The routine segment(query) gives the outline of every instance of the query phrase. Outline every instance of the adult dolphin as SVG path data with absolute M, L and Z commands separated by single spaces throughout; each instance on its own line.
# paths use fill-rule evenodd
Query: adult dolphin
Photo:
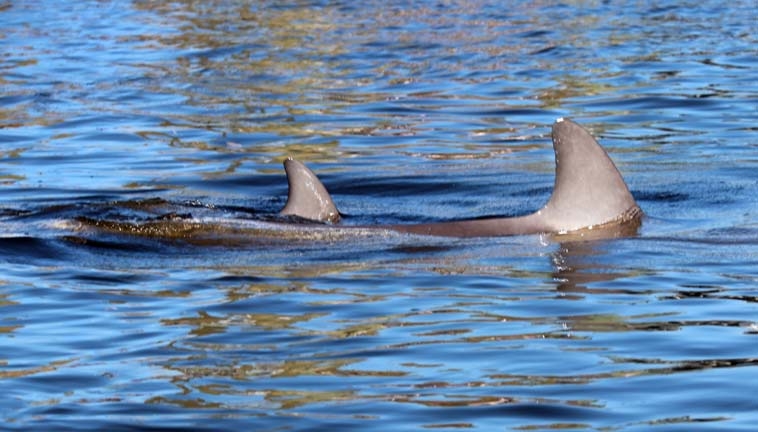
M 639 221 L 642 213 L 615 165 L 605 151 L 587 130 L 569 119 L 559 118 L 552 126 L 552 139 L 555 152 L 556 173 L 553 193 L 546 205 L 536 212 L 525 216 L 476 219 L 434 223 L 378 226 L 374 227 L 412 234 L 454 237 L 482 237 L 548 233 L 563 234 L 598 227 L 616 226 Z M 316 175 L 301 162 L 288 158 L 284 163 L 289 185 L 288 201 L 280 214 L 296 216 L 313 221 L 336 224 L 340 219 L 339 213 L 330 195 Z

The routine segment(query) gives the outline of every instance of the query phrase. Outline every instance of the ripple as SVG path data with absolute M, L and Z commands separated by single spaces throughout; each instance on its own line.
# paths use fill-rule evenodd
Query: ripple
M 179 430 L 250 429 L 251 419 L 260 430 L 496 429 L 752 429 L 756 423 L 754 393 L 758 245 L 755 140 L 755 8 L 752 2 L 706 2 L 617 8 L 607 4 L 509 4 L 417 2 L 343 3 L 138 2 L 128 5 L 85 2 L 1 5 L 0 128 L 0 370 L 2 418 L 7 429 Z M 557 117 L 572 117 L 592 130 L 619 167 L 647 216 L 634 236 L 594 241 L 534 236 L 482 239 L 442 239 L 400 236 L 306 236 L 302 229 L 289 239 L 273 230 L 263 242 L 252 228 L 242 240 L 216 231 L 203 241 L 189 242 L 175 229 L 173 238 L 156 240 L 149 233 L 170 221 L 191 231 L 193 218 L 235 220 L 244 229 L 270 220 L 286 200 L 286 181 L 280 162 L 289 155 L 304 160 L 322 177 L 350 224 L 413 222 L 525 213 L 542 206 L 552 190 L 554 165 L 549 126 Z

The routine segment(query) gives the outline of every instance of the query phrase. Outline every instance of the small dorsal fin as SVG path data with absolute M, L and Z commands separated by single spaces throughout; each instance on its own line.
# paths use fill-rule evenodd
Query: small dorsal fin
M 546 223 L 554 227 L 556 231 L 568 231 L 595 226 L 619 220 L 640 211 L 618 170 L 605 151 L 587 130 L 570 120 L 560 118 L 553 125 L 552 136 L 555 153 L 556 172 L 554 189 L 550 200 L 540 212 Z
M 286 215 L 291 215 L 315 221 L 322 222 L 336 223 L 340 221 L 340 215 L 327 190 L 315 174 L 302 163 L 290 157 L 284 161 L 284 166 L 287 176 L 289 187 L 287 203 L 279 214 Z

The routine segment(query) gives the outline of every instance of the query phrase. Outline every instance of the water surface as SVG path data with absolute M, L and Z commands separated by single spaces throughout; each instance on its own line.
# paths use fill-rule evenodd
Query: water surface
M 705 1 L 623 5 L 589 2 L 492 4 L 484 2 L 289 2 L 0 2 L 0 415 L 7 429 L 449 430 L 754 430 L 757 417 L 758 336 L 758 110 L 758 16 L 751 1 Z M 176 215 L 258 218 L 278 212 L 287 197 L 281 162 L 289 155 L 305 161 L 322 177 L 349 224 L 418 222 L 528 213 L 540 207 L 551 194 L 554 168 L 549 125 L 564 115 L 591 129 L 612 156 L 647 216 L 636 237 L 583 242 L 539 236 L 461 240 L 378 235 L 329 241 L 221 241 L 205 243 L 71 231 L 63 222 L 79 218 L 141 220 Z

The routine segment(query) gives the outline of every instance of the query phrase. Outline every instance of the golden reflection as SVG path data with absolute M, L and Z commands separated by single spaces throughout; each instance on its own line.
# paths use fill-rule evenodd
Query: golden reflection
M 644 423 L 652 426 L 665 425 L 684 423 L 698 423 L 698 424 L 706 422 L 719 422 L 731 420 L 731 417 L 721 416 L 714 416 L 708 417 L 700 416 L 696 417 L 690 416 L 683 416 L 679 417 L 670 417 L 653 420 Z
M 312 390 L 308 391 L 302 390 L 298 391 L 292 390 L 277 390 L 272 389 L 263 391 L 264 397 L 268 402 L 277 404 L 282 409 L 294 409 L 313 404 L 317 404 L 327 402 L 332 403 L 344 401 L 354 401 L 361 398 L 355 391 L 346 390 L 324 391 Z
M 363 114 L 361 124 L 354 124 L 355 112 L 341 116 L 360 106 L 381 104 L 398 97 L 425 101 L 422 110 L 431 111 L 457 103 L 446 88 L 423 88 L 425 74 L 439 69 L 449 75 L 468 71 L 466 62 L 455 59 L 480 55 L 485 60 L 477 68 L 491 72 L 480 78 L 459 78 L 467 83 L 502 78 L 506 82 L 513 82 L 511 61 L 563 46 L 592 48 L 598 42 L 586 36 L 587 29 L 603 25 L 607 17 L 590 15 L 556 21 L 533 5 L 509 5 L 516 20 L 482 14 L 472 18 L 470 11 L 483 7 L 481 1 L 464 1 L 447 4 L 445 14 L 424 3 L 412 8 L 390 7 L 379 11 L 355 9 L 348 14 L 339 7 L 303 4 L 292 7 L 269 7 L 263 4 L 230 5 L 226 2 L 186 0 L 168 3 L 138 2 L 132 7 L 152 12 L 155 32 L 122 38 L 121 43 L 148 50 L 173 50 L 181 54 L 165 61 L 133 65 L 145 69 L 147 91 L 164 94 L 166 77 L 182 85 L 171 86 L 171 94 L 182 95 L 188 105 L 218 108 L 218 114 L 177 112 L 171 115 L 174 127 L 199 128 L 252 135 L 274 135 L 270 142 L 258 142 L 251 150 L 242 145 L 237 150 L 284 156 L 284 152 L 313 161 L 334 161 L 341 157 L 337 138 L 330 145 L 310 142 L 305 147 L 318 146 L 318 150 L 299 151 L 277 137 L 296 142 L 300 137 L 337 137 L 353 135 L 414 135 L 424 128 L 425 115 Z M 524 98 L 538 108 L 554 109 L 568 98 L 618 91 L 610 82 L 615 78 L 600 67 L 596 70 L 574 75 L 558 74 L 554 87 L 538 89 Z M 193 138 L 179 145 L 223 152 L 226 148 Z M 483 154 L 463 152 L 430 156 L 449 158 L 494 157 L 498 151 Z M 564 34 L 564 40 L 549 40 L 541 35 L 532 40 L 524 31 Z M 364 61 L 377 49 L 394 53 L 384 61 Z M 512 128 L 477 128 L 475 133 L 512 134 Z M 485 107 L 495 104 L 494 96 L 475 94 L 468 97 L 480 100 Z M 539 65 L 548 71 L 555 67 L 552 62 L 544 61 Z M 408 22 L 420 23 L 409 30 Z
M 568 334 L 564 331 L 554 331 L 552 332 L 540 332 L 516 334 L 504 334 L 448 339 L 420 340 L 390 344 L 386 348 L 393 349 L 399 349 L 417 346 L 451 344 L 476 344 L 492 342 L 533 340 L 546 340 L 550 339 L 571 340 L 587 340 L 592 339 L 588 336 L 583 336 L 572 334 Z
M 470 333 L 473 330 L 469 329 L 452 329 L 448 330 L 444 330 L 425 332 L 419 333 L 416 335 L 422 337 L 445 336 L 456 336 L 462 334 Z
M 655 365 L 654 367 L 644 368 L 630 368 L 598 373 L 551 376 L 546 375 L 491 374 L 487 377 L 498 382 L 488 384 L 490 385 L 501 386 L 534 386 L 570 384 L 586 384 L 601 380 L 647 376 L 669 375 L 678 373 L 721 368 L 728 368 L 748 366 L 758 366 L 758 358 L 746 358 L 703 360 L 683 360 L 643 359 L 620 357 L 609 357 L 614 363 L 633 365 L 637 364 L 646 365 Z
M 45 115 L 39 116 L 33 114 L 34 110 L 31 107 L 31 103 L 20 104 L 7 108 L 0 106 L 0 130 L 4 129 L 21 128 L 30 128 L 36 126 L 46 127 L 57 124 L 63 120 L 62 114 L 53 112 L 45 112 Z M 20 149 L 18 150 L 11 150 L 10 153 L 26 150 Z
M 262 295 L 282 295 L 294 293 L 307 294 L 317 296 L 339 296 L 339 299 L 327 300 L 319 300 L 315 297 L 307 303 L 313 305 L 333 305 L 376 302 L 385 300 L 387 296 L 377 295 L 370 295 L 339 288 L 320 289 L 311 287 L 308 283 L 291 281 L 285 284 L 263 283 L 247 284 L 242 286 L 226 288 L 226 296 L 231 301 L 237 301 Z M 281 269 L 288 274 L 276 276 L 285 279 L 296 279 L 310 277 L 322 276 L 323 272 L 313 275 L 306 268 L 299 272 L 289 273 L 294 269 Z M 261 270 L 257 267 L 244 269 L 242 274 L 260 274 Z M 335 273 L 342 273 L 354 269 L 350 267 L 341 272 L 339 267 L 330 270 Z M 277 269 L 265 273 L 268 275 L 276 275 Z
M 0 307 L 5 306 L 9 306 L 16 305 L 19 303 L 13 300 L 10 300 L 7 294 L 0 294 Z M 0 280 L 0 286 L 7 285 L 8 281 Z
M 535 430 L 590 430 L 594 428 L 591 424 L 581 423 L 552 423 L 548 424 L 530 425 L 512 427 L 514 430 L 528 431 Z
M 118 296 L 135 297 L 162 298 L 187 298 L 192 296 L 191 292 L 185 291 L 159 290 L 155 291 L 147 289 L 142 290 L 134 289 L 102 289 L 98 292 L 105 294 L 109 294 Z M 111 300 L 112 303 L 115 300 Z
M 23 175 L 5 174 L 0 174 L 0 184 L 8 185 L 21 181 L 25 180 L 27 177 Z
M 9 326 L 0 326 L 0 334 L 3 333 L 11 333 L 16 330 L 23 327 L 22 325 L 13 325 Z
M 426 424 L 422 426 L 426 429 L 471 429 L 476 426 L 472 423 L 434 423 L 432 424 Z
M 588 340 L 597 332 L 668 331 L 693 323 L 659 320 L 669 314 L 622 315 L 603 313 L 568 316 L 532 317 L 477 311 L 477 306 L 485 306 L 496 300 L 504 302 L 518 300 L 517 296 L 477 295 L 437 309 L 376 316 L 367 319 L 343 322 L 344 326 L 336 330 L 314 331 L 310 334 L 338 338 L 376 336 L 391 328 L 448 324 L 454 321 L 428 319 L 421 323 L 407 318 L 439 314 L 460 313 L 469 314 L 458 328 L 415 333 L 413 338 L 382 346 L 382 349 L 394 350 L 426 345 L 456 344 L 469 346 L 497 342 L 553 339 L 574 340 Z M 213 396 L 249 394 L 264 398 L 257 404 L 270 408 L 272 404 L 287 410 L 323 402 L 350 401 L 370 398 L 357 391 L 288 391 L 276 389 L 251 389 L 234 385 L 200 384 L 191 387 L 188 381 L 218 377 L 253 383 L 260 378 L 293 378 L 307 376 L 352 377 L 398 377 L 413 376 L 415 371 L 407 372 L 402 369 L 423 367 L 445 368 L 445 364 L 424 365 L 404 362 L 395 368 L 391 365 L 379 370 L 366 370 L 358 367 L 364 358 L 336 359 L 309 359 L 183 366 L 180 359 L 165 367 L 179 374 L 172 379 L 189 393 Z M 409 386 L 420 393 L 383 395 L 381 399 L 396 402 L 443 408 L 491 406 L 524 403 L 517 398 L 498 394 L 497 388 L 530 386 L 585 385 L 601 380 L 626 379 L 631 377 L 665 375 L 695 370 L 758 365 L 758 360 L 750 358 L 717 360 L 668 361 L 664 360 L 609 357 L 620 369 L 609 371 L 560 375 L 527 375 L 495 373 L 464 382 L 449 382 L 435 378 L 425 381 L 414 380 Z M 559 293 L 594 294 L 617 293 L 615 289 L 601 286 L 616 279 L 634 276 L 621 269 L 601 265 L 606 242 L 567 242 L 561 244 L 556 252 L 548 257 L 555 270 L 553 274 Z M 168 325 L 187 325 L 221 331 L 230 325 L 253 325 L 268 330 L 297 330 L 296 322 L 303 322 L 325 315 L 309 314 L 295 317 L 266 313 L 216 317 L 202 312 L 198 317 L 163 321 Z M 230 298 L 243 298 L 249 295 L 282 295 L 291 292 L 325 295 L 354 296 L 339 289 L 317 290 L 305 283 L 253 283 L 240 286 L 230 291 Z M 566 326 L 553 331 L 471 336 L 464 323 L 481 320 L 492 322 L 521 322 L 542 325 L 561 324 Z M 604 408 L 600 401 L 587 399 L 546 400 L 534 398 L 533 402 L 597 408 Z M 189 400 L 158 401 L 196 407 L 215 406 L 200 396 Z M 474 396 L 454 394 L 457 388 L 491 388 L 489 394 Z M 250 275 L 253 270 L 240 267 L 232 272 L 241 275 Z M 557 429 L 572 428 L 571 424 L 555 423 L 550 426 Z M 230 348 L 221 344 L 218 348 L 209 346 L 200 349 L 212 350 Z M 526 278 L 546 277 L 535 272 Z M 593 284 L 601 287 L 587 288 L 583 284 Z M 353 299 L 360 301 L 363 297 L 356 294 Z M 192 334 L 206 334 L 195 329 Z M 629 291 L 630 296 L 641 293 Z
M 162 325 L 172 326 L 181 325 L 195 327 L 190 333 L 198 336 L 226 332 L 230 326 L 253 326 L 262 328 L 268 330 L 274 330 L 291 329 L 294 325 L 304 322 L 326 315 L 321 313 L 309 313 L 298 315 L 289 315 L 269 314 L 263 313 L 236 315 L 220 317 L 211 315 L 206 312 L 199 312 L 197 317 L 188 317 L 173 319 L 161 319 Z
M 1 151 L 0 152 L 0 158 L 17 158 L 21 157 L 23 152 L 24 152 L 30 149 L 28 147 L 24 147 L 22 148 L 18 148 L 9 150 Z
M 250 364 L 236 364 L 212 366 L 188 366 L 168 365 L 167 368 L 181 374 L 172 378 L 173 382 L 184 382 L 195 378 L 222 377 L 227 377 L 237 380 L 245 380 L 258 377 L 278 378 L 307 376 L 362 377 L 399 377 L 408 375 L 403 371 L 351 369 L 347 367 L 353 364 L 358 363 L 363 360 L 355 359 L 340 359 L 336 360 L 287 360 L 279 362 L 262 362 Z
M 8 379 L 24 377 L 43 373 L 55 371 L 59 368 L 75 361 L 77 359 L 64 360 L 54 361 L 46 365 L 31 368 L 12 370 L 0 371 L 0 379 Z M 7 366 L 7 364 L 3 366 Z
M 563 107 L 567 99 L 615 93 L 621 90 L 616 86 L 605 83 L 599 83 L 596 81 L 591 81 L 587 78 L 581 78 L 574 76 L 566 76 L 562 78 L 557 86 L 546 89 L 537 94 L 536 96 L 540 103 L 540 108 L 551 109 L 555 109 Z M 614 77 L 609 74 L 602 74 L 602 71 L 597 71 L 605 80 Z M 594 79 L 597 79 L 597 75 L 593 75 Z M 619 77 L 622 73 L 616 73 Z
M 360 399 L 366 399 L 356 392 L 348 390 L 321 391 L 317 390 L 282 390 L 274 389 L 252 390 L 236 390 L 232 386 L 216 385 L 201 385 L 195 388 L 198 392 L 213 396 L 220 396 L 231 395 L 246 396 L 248 401 L 246 405 L 253 407 L 257 406 L 266 409 L 275 407 L 284 410 L 291 410 L 314 404 L 327 403 L 334 403 L 342 401 L 350 402 Z M 161 397 L 149 398 L 145 403 L 158 404 L 170 404 L 192 409 L 199 408 L 216 409 L 225 405 L 214 402 L 209 402 L 201 398 L 188 399 Z M 364 420 L 373 416 L 361 415 Z M 260 397 L 265 402 L 260 402 L 256 397 Z
M 367 323 L 363 323 L 351 325 L 329 333 L 331 337 L 340 339 L 343 338 L 347 338 L 363 336 L 374 336 L 379 334 L 384 329 L 391 327 L 390 323 L 382 322 L 369 322 Z
M 459 399 L 431 400 L 421 398 L 417 396 L 395 396 L 392 402 L 411 403 L 422 405 L 428 407 L 443 407 L 447 408 L 462 407 L 471 407 L 492 406 L 518 403 L 514 398 L 493 396 L 467 397 L 462 397 Z
M 490 159 L 495 158 L 501 155 L 533 150 L 540 146 L 534 145 L 512 146 L 493 148 L 493 145 L 482 145 L 467 144 L 459 146 L 468 151 L 464 152 L 429 153 L 413 152 L 406 152 L 409 156 L 422 157 L 432 160 L 467 160 Z
M 216 409 L 225 408 L 224 404 L 216 402 L 210 402 L 200 398 L 190 399 L 173 399 L 161 396 L 157 396 L 148 399 L 143 402 L 147 404 L 168 405 L 173 405 L 187 409 Z
M 20 328 L 23 328 L 23 325 L 19 324 L 15 325 L 0 325 L 0 334 L 6 334 L 11 333 Z M 18 304 L 18 302 L 8 299 L 8 295 L 4 294 L 0 294 L 0 307 L 7 306 L 13 306 Z M 0 280 L 0 286 L 7 285 L 8 281 Z M 5 318 L 6 321 L 15 319 L 7 316 Z

